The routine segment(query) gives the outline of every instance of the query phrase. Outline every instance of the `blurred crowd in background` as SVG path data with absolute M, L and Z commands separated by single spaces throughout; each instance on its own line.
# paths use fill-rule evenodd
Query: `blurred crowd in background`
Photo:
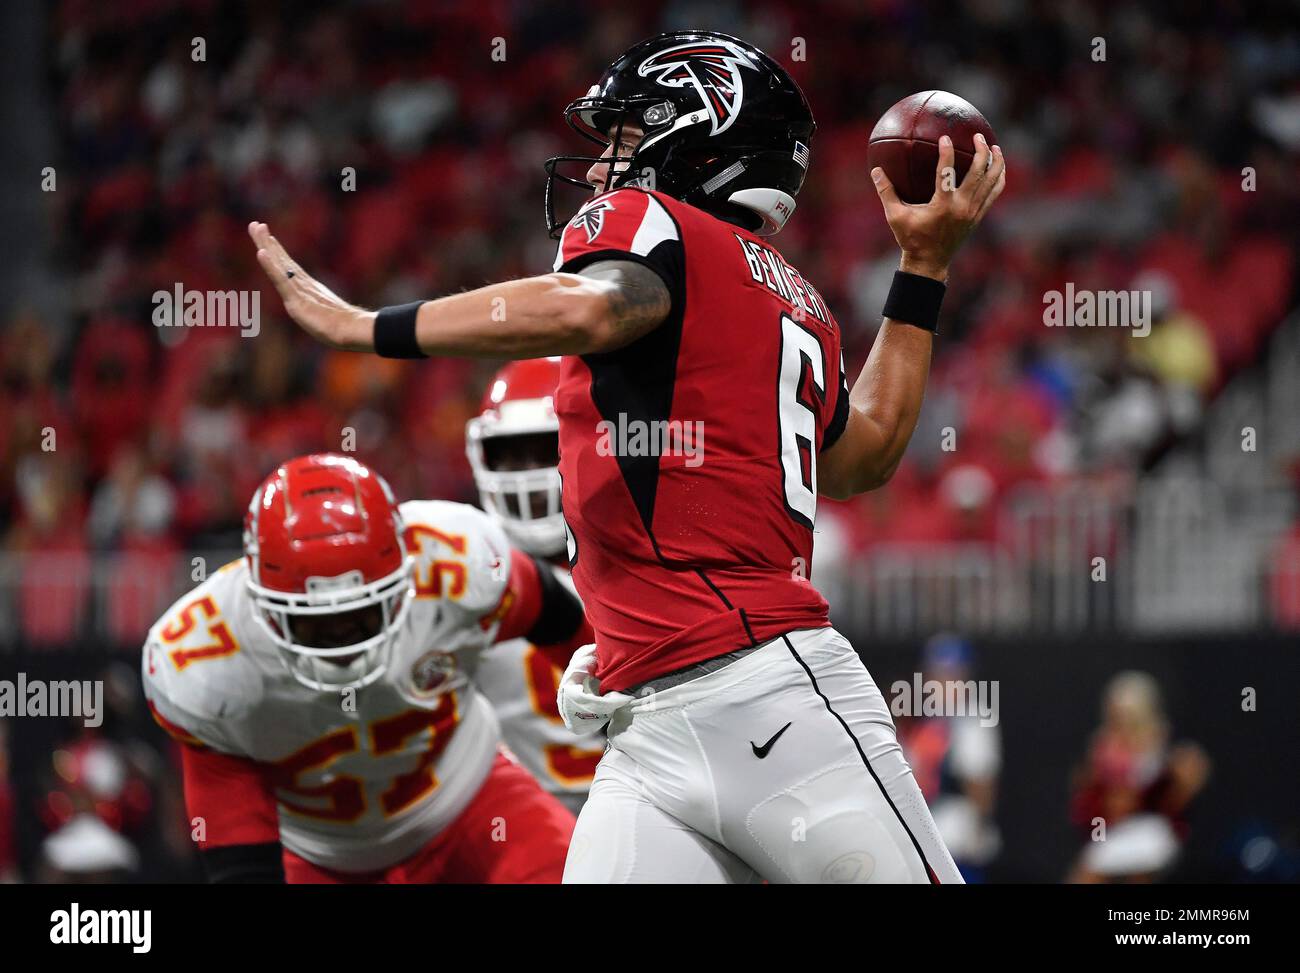
M 399 495 L 476 501 L 462 438 L 494 365 L 459 361 L 401 363 L 323 350 L 290 324 L 256 263 L 245 224 L 264 219 L 304 267 L 361 306 L 394 304 L 549 269 L 554 245 L 543 230 L 541 161 L 581 147 L 561 113 L 624 47 L 661 29 L 703 25 L 745 36 L 787 66 L 807 93 L 818 122 L 808 180 L 777 246 L 823 293 L 841 325 L 851 375 L 867 357 L 898 254 L 867 174 L 866 139 L 877 117 L 901 96 L 934 86 L 961 93 L 991 120 L 1010 163 L 1006 194 L 954 266 L 923 422 L 891 487 L 837 508 L 850 555 L 890 541 L 999 540 L 999 505 L 1017 484 L 1086 478 L 1127 482 L 1199 432 L 1206 406 L 1234 375 L 1255 366 L 1269 336 L 1294 306 L 1300 215 L 1300 45 L 1285 4 L 1121 5 L 1099 2 L 868 0 L 651 3 L 489 0 L 371 3 L 63 0 L 50 5 L 46 54 L 58 190 L 47 194 L 50 257 L 62 283 L 58 299 L 9 307 L 0 337 L 0 551 L 61 553 L 60 572 L 100 552 L 127 552 L 163 569 L 190 550 L 234 550 L 253 486 L 283 457 L 347 444 L 390 479 Z M 106 763 L 82 742 L 60 747 L 52 773 L 64 782 L 106 780 L 119 798 L 106 814 L 119 835 L 166 794 L 131 782 L 166 779 L 135 741 Z M 1150 291 L 1154 325 L 1145 338 L 1121 328 L 1045 328 L 1043 294 L 1074 288 Z M 153 296 L 185 290 L 260 292 L 261 328 L 253 339 L 231 328 L 155 327 Z M 53 603 L 33 573 L 26 644 L 59 644 L 76 632 L 68 604 Z M 77 836 L 124 869 L 131 853 L 102 831 Z M 1129 764 L 1102 740 L 1096 775 L 1122 778 Z M 1114 692 L 1150 711 L 1153 689 L 1136 677 Z M 52 834 L 78 816 L 61 797 L 43 809 Z M 153 617 L 125 606 L 120 630 L 124 644 Z M 0 772 L 0 875 L 10 843 Z M 1081 781 L 1078 814 L 1107 800 Z M 995 775 L 997 762 L 984 748 L 966 761 Z M 1203 771 L 1194 753 L 1182 762 L 1187 781 Z M 997 846 L 976 824 L 971 842 Z
M 628 43 L 664 27 L 698 20 L 727 26 L 774 53 L 804 86 L 820 125 L 798 214 L 778 239 L 784 255 L 821 289 L 841 323 L 851 373 L 866 359 L 897 253 L 866 172 L 866 137 L 882 110 L 910 91 L 937 86 L 960 92 L 992 119 L 1011 164 L 1006 195 L 955 266 L 925 416 L 894 485 L 852 506 L 853 543 L 994 536 L 998 501 L 1018 481 L 1134 474 L 1179 438 L 1194 434 L 1206 399 L 1251 362 L 1292 303 L 1300 206 L 1300 52 L 1293 33 L 1237 21 L 1245 7 L 1147 12 L 1104 4 L 845 2 L 804 7 L 790 2 L 677 4 L 460 2 L 360 4 L 129 3 L 105 5 L 67 0 L 52 10 L 49 59 L 61 149 L 50 214 L 68 299 L 61 313 L 17 307 L 3 332 L 0 525 L 9 549 L 181 549 L 236 545 L 245 499 L 275 461 L 310 449 L 340 448 L 344 429 L 356 430 L 356 453 L 391 477 L 399 494 L 475 499 L 462 437 L 491 367 L 456 361 L 404 364 L 321 350 L 288 322 L 255 262 L 246 221 L 264 219 L 303 264 L 354 302 L 378 307 L 548 269 L 554 250 L 542 227 L 541 160 L 578 146 L 560 113 Z M 1075 288 L 1150 290 L 1156 324 L 1144 339 L 1120 327 L 1062 330 L 1043 326 L 1043 294 Z M 187 290 L 261 290 L 262 331 L 250 340 L 227 328 L 155 328 L 151 295 L 181 283 Z M 57 430 L 58 450 L 42 451 L 44 428 Z M 1093 61 L 1093 36 L 1105 38 L 1105 61 Z M 942 428 L 955 430 L 957 449 L 942 450 Z M 193 37 L 203 38 L 205 61 L 193 61 Z

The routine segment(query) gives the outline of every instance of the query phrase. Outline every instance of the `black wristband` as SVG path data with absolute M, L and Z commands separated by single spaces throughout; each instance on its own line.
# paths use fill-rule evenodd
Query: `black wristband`
M 408 304 L 386 307 L 379 310 L 376 318 L 373 337 L 375 350 L 381 357 L 399 359 L 415 359 L 428 357 L 419 347 L 416 335 L 416 323 L 418 311 L 424 302 L 417 301 Z
M 946 289 L 946 284 L 928 277 L 896 270 L 883 312 L 884 317 L 897 321 L 911 324 L 937 334 L 938 316 Z

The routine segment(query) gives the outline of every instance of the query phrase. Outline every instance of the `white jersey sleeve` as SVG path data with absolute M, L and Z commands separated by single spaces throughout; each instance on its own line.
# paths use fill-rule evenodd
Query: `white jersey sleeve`
M 427 623 L 443 630 L 450 624 L 463 629 L 482 645 L 490 644 L 510 606 L 509 589 L 512 547 L 501 527 L 486 514 L 472 506 L 446 501 L 409 501 L 401 505 L 408 551 L 414 558 L 416 606 L 433 612 Z
M 227 753 L 244 755 L 244 749 L 230 730 L 261 703 L 264 690 L 263 668 L 251 654 L 243 650 L 251 635 L 245 629 L 251 617 L 241 603 L 244 596 L 239 560 L 224 567 L 172 605 L 151 628 L 145 643 L 142 660 L 142 675 L 146 698 L 156 719 L 171 735 L 184 742 L 206 746 Z

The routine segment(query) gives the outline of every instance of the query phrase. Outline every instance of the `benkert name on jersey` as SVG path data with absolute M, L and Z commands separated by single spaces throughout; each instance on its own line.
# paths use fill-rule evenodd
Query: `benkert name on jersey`
M 778 252 L 755 241 L 747 239 L 739 234 L 733 234 L 739 245 L 753 280 L 763 285 L 797 310 L 801 310 L 823 324 L 829 327 L 829 312 L 823 299 L 795 268 L 791 267 Z

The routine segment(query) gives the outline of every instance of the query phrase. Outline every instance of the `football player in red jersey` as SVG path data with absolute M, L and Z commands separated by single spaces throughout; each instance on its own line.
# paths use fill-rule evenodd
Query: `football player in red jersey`
M 818 292 L 769 242 L 792 214 L 808 166 L 815 123 L 802 92 L 780 65 L 745 41 L 709 31 L 662 34 L 625 51 L 565 114 L 573 129 L 604 147 L 603 155 L 549 160 L 547 224 L 560 239 L 554 272 L 373 313 L 350 305 L 302 270 L 261 222 L 249 226 L 261 262 L 297 324 L 328 345 L 398 357 L 445 355 L 517 358 L 566 355 L 556 400 L 569 560 L 597 641 L 572 659 L 559 695 L 570 726 L 608 727 L 609 742 L 569 852 L 565 881 L 741 881 L 960 882 L 902 755 L 885 702 L 851 645 L 830 627 L 826 602 L 807 581 L 818 495 L 844 498 L 885 484 L 902 458 L 920 410 L 944 284 L 955 253 L 1004 188 L 1002 151 L 978 137 L 971 169 L 956 188 L 944 187 L 943 173 L 956 158 L 950 139 L 941 140 L 934 195 L 925 205 L 904 205 L 881 169 L 871 174 L 902 255 L 875 345 L 851 392 L 844 374 L 838 325 Z M 574 162 L 584 165 L 594 196 L 563 226 L 553 219 L 550 186 Z
M 590 632 L 576 598 L 550 576 L 551 568 L 513 547 L 495 522 L 472 506 L 441 501 L 395 502 L 385 480 L 353 458 L 321 453 L 284 462 L 257 488 L 246 517 L 245 557 L 223 567 L 170 608 L 150 631 L 142 662 L 145 690 L 155 719 L 182 744 L 185 799 L 211 881 L 286 881 L 297 883 L 559 882 L 574 823 L 574 817 L 501 749 L 497 718 L 474 684 L 478 659 L 494 643 L 523 637 L 566 660 Z

